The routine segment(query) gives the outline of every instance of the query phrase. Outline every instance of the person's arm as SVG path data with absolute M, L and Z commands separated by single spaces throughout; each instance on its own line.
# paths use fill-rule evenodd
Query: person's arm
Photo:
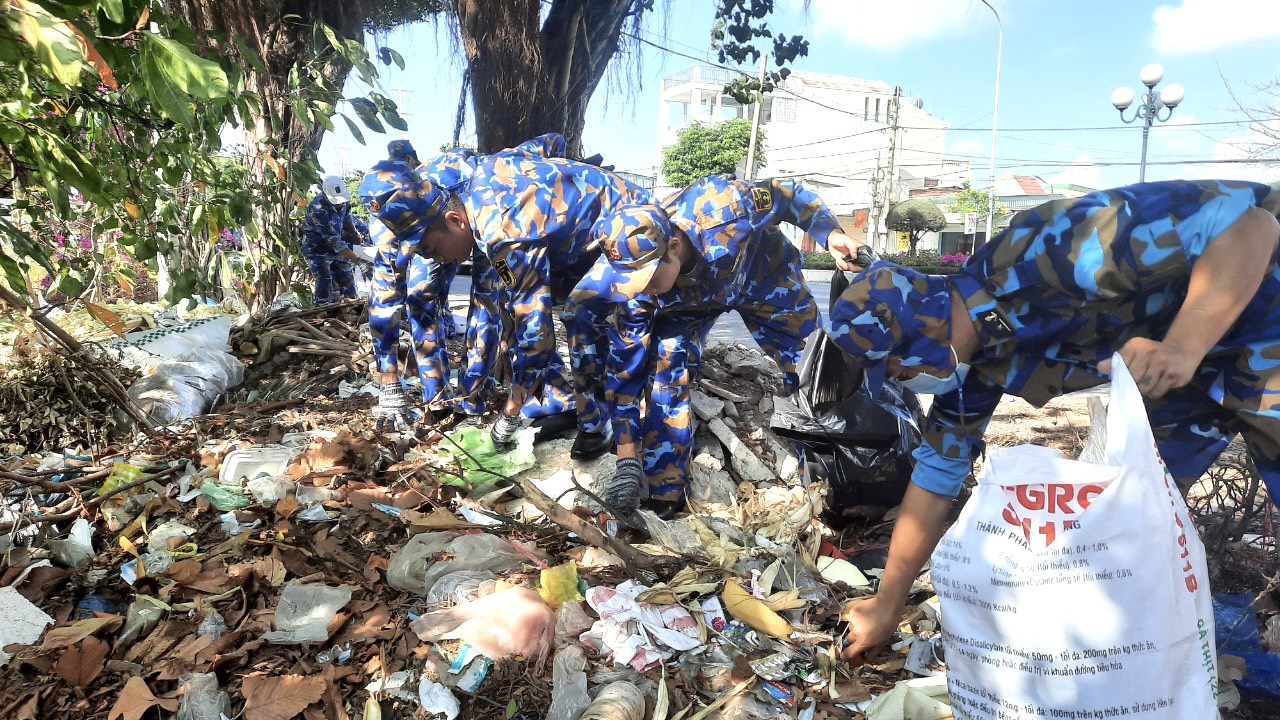
M 942 536 L 946 518 L 952 504 L 970 470 L 972 458 L 980 454 L 984 446 L 982 437 L 1002 394 L 1000 388 L 972 374 L 964 385 L 965 414 L 960 413 L 958 392 L 937 397 L 922 427 L 923 441 L 913 454 L 916 463 L 891 536 L 886 567 L 875 597 L 851 606 L 847 613 L 849 644 L 843 652 L 845 658 L 858 662 L 867 650 L 886 643 L 892 636 L 902 617 L 911 587 Z
M 1145 397 L 1157 398 L 1189 382 L 1206 355 L 1232 326 L 1261 286 L 1280 237 L 1280 227 L 1275 216 L 1259 208 L 1250 208 L 1221 233 L 1204 242 L 1202 254 L 1193 263 L 1186 297 L 1164 339 L 1132 338 L 1119 351 Z M 1098 368 L 1105 373 L 1110 373 L 1110 361 L 1104 361 Z
M 504 240 L 491 259 L 504 286 L 503 303 L 512 320 L 512 336 L 507 340 L 512 372 L 509 396 L 504 415 L 513 416 L 518 414 L 526 399 L 536 390 L 541 377 L 537 369 L 549 366 L 557 350 L 554 342 L 549 260 L 542 245 L 516 240 Z
M 843 232 L 838 220 L 818 194 L 809 189 L 800 179 L 773 179 L 768 183 L 776 205 L 781 212 L 780 219 L 794 225 L 813 237 L 818 244 L 829 252 L 841 270 L 855 270 L 852 264 L 845 261 L 845 257 L 856 257 L 858 245 Z

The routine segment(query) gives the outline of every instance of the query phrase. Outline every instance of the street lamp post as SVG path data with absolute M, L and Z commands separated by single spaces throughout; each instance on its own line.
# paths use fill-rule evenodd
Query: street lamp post
M 1174 108 L 1182 102 L 1185 96 L 1184 88 L 1178 84 L 1169 84 L 1156 94 L 1155 87 L 1163 78 L 1164 69 L 1160 64 L 1152 63 L 1143 67 L 1140 72 L 1140 80 L 1148 89 L 1142 96 L 1133 116 L 1126 119 L 1125 112 L 1133 103 L 1136 94 L 1131 88 L 1122 86 L 1115 89 L 1111 96 L 1111 101 L 1120 113 L 1122 121 L 1127 124 L 1142 120 L 1143 126 L 1142 145 L 1139 182 L 1145 182 L 1145 171 L 1149 132 L 1154 122 L 1166 122 L 1171 116 Z M 1161 117 L 1161 110 L 1169 111 Z
M 990 186 L 988 192 L 988 203 L 986 229 L 984 242 L 990 242 L 992 232 L 995 197 L 996 173 L 995 166 L 999 100 L 999 93 L 1003 36 L 1002 21 L 998 13 L 988 0 L 980 0 L 994 13 L 998 27 L 998 41 L 996 62 L 991 149 L 990 172 Z

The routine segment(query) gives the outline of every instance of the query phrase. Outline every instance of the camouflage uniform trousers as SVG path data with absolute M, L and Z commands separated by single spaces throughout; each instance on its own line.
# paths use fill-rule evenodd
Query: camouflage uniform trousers
M 660 311 L 654 324 L 645 415 L 641 430 L 644 448 L 643 465 L 649 484 L 650 497 L 662 500 L 678 500 L 683 497 L 688 480 L 688 463 L 692 453 L 693 435 L 690 390 L 697 377 L 707 334 L 719 315 L 729 309 L 736 310 L 762 351 L 778 363 L 784 379 L 783 395 L 795 391 L 797 366 L 806 340 L 818 327 L 818 311 L 801 273 L 798 250 L 793 257 L 772 269 L 764 262 L 743 287 L 740 297 L 724 306 L 698 309 L 671 308 Z
M 1147 400 L 1147 409 L 1160 452 L 1172 476 L 1185 490 L 1205 473 L 1236 434 L 1240 433 L 1273 501 L 1280 497 L 1280 267 L 1273 271 L 1230 332 L 1207 355 L 1190 384 L 1169 393 L 1159 400 Z
M 337 257 L 308 255 L 307 259 L 315 281 L 313 301 L 316 305 L 335 301 L 339 298 L 353 298 L 357 297 L 353 268 L 349 261 Z
M 379 370 L 383 372 L 398 372 L 398 347 L 390 346 L 391 338 L 399 334 L 385 332 L 386 325 L 401 323 L 400 307 L 404 307 L 408 321 L 411 341 L 422 386 L 422 397 L 431 410 L 441 410 L 448 406 L 453 394 L 450 386 L 447 354 L 440 319 L 441 312 L 448 312 L 447 302 L 448 282 L 456 272 L 456 266 L 442 265 L 416 254 L 411 260 L 404 280 L 395 277 L 385 268 L 375 267 L 375 275 L 387 275 L 376 278 L 375 289 L 370 296 L 370 325 L 375 344 L 375 355 L 381 359 Z M 387 309 L 397 310 L 388 314 Z

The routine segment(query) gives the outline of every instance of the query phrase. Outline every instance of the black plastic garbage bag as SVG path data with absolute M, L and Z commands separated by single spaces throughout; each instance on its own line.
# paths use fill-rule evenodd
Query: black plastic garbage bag
M 892 379 L 886 379 L 879 399 L 873 399 L 863 387 L 862 372 L 857 361 L 848 356 L 820 329 L 810 337 L 799 370 L 799 389 L 790 397 L 777 399 L 771 427 L 778 436 L 798 442 L 804 450 L 806 479 L 830 483 L 829 507 L 837 514 L 854 505 L 897 505 L 904 495 L 913 465 L 912 452 L 919 444 L 920 405 L 914 394 Z M 844 272 L 834 271 L 830 295 L 833 304 L 847 286 L 850 278 Z

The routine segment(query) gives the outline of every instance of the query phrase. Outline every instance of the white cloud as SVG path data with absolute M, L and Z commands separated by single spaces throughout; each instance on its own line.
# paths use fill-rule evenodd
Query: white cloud
M 965 31 L 980 22 L 994 24 L 990 11 L 979 2 L 964 2 L 957 0 L 896 0 L 888 2 L 884 0 L 812 0 L 810 6 L 815 34 L 820 35 L 833 31 L 842 33 L 849 42 L 879 50 L 894 51 L 908 47 L 913 42 L 932 38 L 958 31 Z M 998 8 L 1005 2 L 993 2 Z
M 1155 25 L 1150 44 L 1158 53 L 1171 55 L 1209 52 L 1263 38 L 1280 37 L 1280 3 L 1275 0 L 1181 0 L 1180 4 L 1158 6 L 1152 15 Z
M 1044 178 L 1054 185 L 1062 185 L 1073 184 L 1096 189 L 1101 187 L 1101 171 L 1092 155 L 1085 154 L 1074 158 L 1075 165 L 1054 176 Z

